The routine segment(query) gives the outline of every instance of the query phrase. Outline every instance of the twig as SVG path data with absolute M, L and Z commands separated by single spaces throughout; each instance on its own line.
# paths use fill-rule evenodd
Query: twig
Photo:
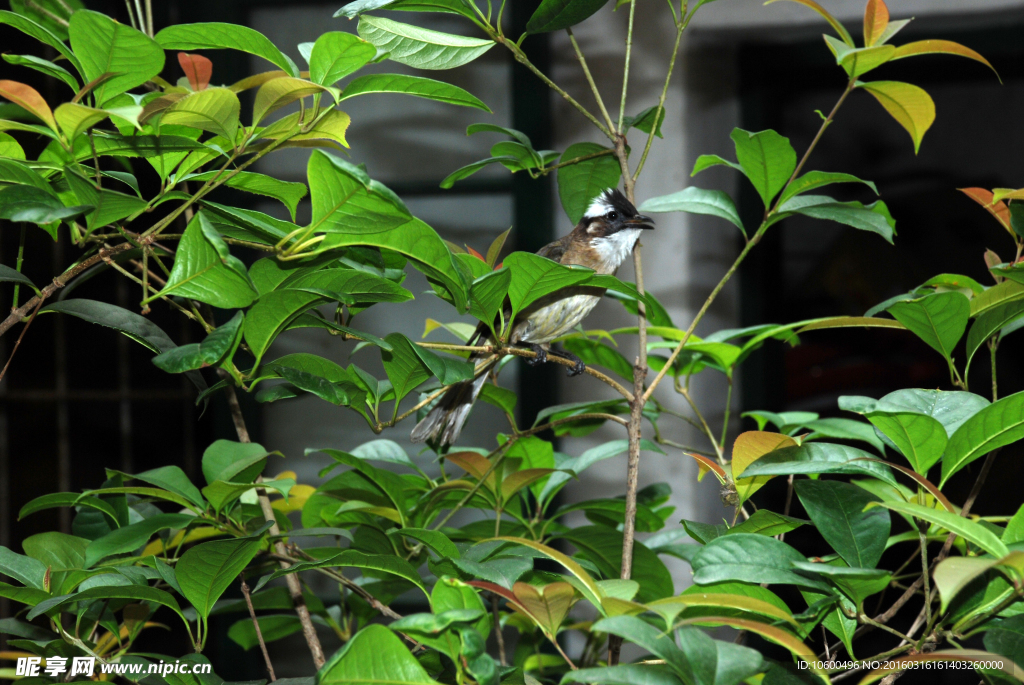
M 241 589 L 253 623 L 255 631 L 265 662 L 269 677 L 272 682 L 277 680 L 273 667 L 261 630 L 251 599 L 249 588 L 243 577 L 241 584 Z
M 718 461 L 724 466 L 725 465 L 724 454 L 715 437 L 709 425 L 690 395 L 687 389 L 681 387 L 680 393 L 688 403 L 700 422 L 701 426 L 715 450 Z
M 315 665 L 318 670 L 324 665 L 325 659 L 322 647 L 313 625 L 309 611 L 302 593 L 301 582 L 295 574 L 289 574 L 284 577 L 294 606 L 302 627 L 302 631 Z M 228 402 L 235 428 L 240 442 L 247 443 L 251 442 L 250 438 L 233 385 L 229 383 L 226 388 Z M 257 486 L 258 501 L 265 520 L 271 524 L 269 531 L 271 536 L 280 535 L 280 529 L 266 490 Z M 286 554 L 284 543 L 279 541 L 274 544 L 275 551 L 282 556 Z M 287 569 L 290 565 L 287 561 L 278 560 L 282 569 Z M 217 370 L 222 377 L 229 378 L 227 371 Z M 262 483 L 262 477 L 258 477 L 256 483 Z
M 40 300 L 36 306 L 21 332 L 17 340 L 9 358 L 2 370 L 0 370 L 0 380 L 2 380 L 12 361 L 27 331 L 31 324 L 35 319 L 38 312 L 42 304 L 42 300 Z
M 507 665 L 506 653 L 504 639 L 500 622 L 499 603 L 499 598 L 497 594 L 492 593 L 491 602 L 494 627 L 499 656 L 499 662 L 502 667 Z
M 635 0 L 630 0 L 630 8 L 628 18 L 628 24 L 626 41 L 624 73 L 622 83 L 622 89 L 618 122 L 616 130 L 620 135 L 623 133 L 622 128 L 624 118 L 627 99 L 627 92 L 631 59 L 635 10 Z
M 566 28 L 569 39 L 601 112 L 607 124 L 608 128 L 614 130 L 615 126 L 608 112 L 582 52 L 571 28 Z
M 0 324 L 0 337 L 30 312 L 37 308 L 55 292 L 83 272 L 110 257 L 134 248 L 130 243 L 123 243 L 111 248 L 101 248 L 98 253 L 74 265 L 42 289 L 39 294 L 30 299 L 23 305 L 15 310 L 5 319 Z

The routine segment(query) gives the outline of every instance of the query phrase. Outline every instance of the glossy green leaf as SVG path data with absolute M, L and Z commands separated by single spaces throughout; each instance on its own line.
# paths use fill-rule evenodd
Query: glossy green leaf
M 318 685 L 368 685 L 372 683 L 386 683 L 390 685 L 438 685 L 406 647 L 400 638 L 385 626 L 373 623 L 361 630 L 322 667 L 317 677 Z
M 806 480 L 802 479 L 794 482 L 797 495 L 817 529 L 833 549 L 852 567 L 874 568 L 880 559 L 890 532 L 890 518 L 887 512 L 877 509 L 864 510 L 868 503 L 878 501 L 876 497 L 853 484 L 828 480 Z
M 764 509 L 758 509 L 749 518 L 728 529 L 724 534 L 729 535 L 744 533 L 774 536 L 789 532 L 807 523 L 807 521 L 784 515 Z
M 299 77 L 299 70 L 295 63 L 262 34 L 250 28 L 236 24 L 210 22 L 201 23 L 172 25 L 158 32 L 155 39 L 165 50 L 235 49 L 264 58 L 294 77 Z
M 543 0 L 528 21 L 526 27 L 527 33 L 534 34 L 561 30 L 569 28 L 583 21 L 595 13 L 607 4 L 607 0 Z
M 79 60 L 63 41 L 61 36 L 54 33 L 51 29 L 36 21 L 26 16 L 5 10 L 0 10 L 0 23 L 8 25 L 34 38 L 42 43 L 51 47 L 74 66 L 79 73 L 84 72 Z
M 559 536 L 573 544 L 585 558 L 596 564 L 606 578 L 620 578 L 622 546 L 622 533 L 604 526 L 583 526 L 567 531 Z M 640 590 L 636 598 L 638 602 L 646 602 L 675 594 L 671 575 L 659 557 L 638 541 L 634 545 L 632 579 L 640 583 Z
M 730 222 L 746 234 L 736 206 L 731 197 L 723 191 L 699 189 L 693 185 L 683 190 L 669 195 L 649 199 L 639 207 L 639 211 L 653 213 L 681 211 L 690 213 L 717 216 Z
M 969 331 L 966 343 L 966 365 L 965 378 L 969 369 L 974 356 L 986 341 L 1006 326 L 1024 317 L 1024 301 L 1019 300 L 1007 302 L 990 309 L 979 316 Z
M 293 573 L 297 573 L 318 568 L 351 567 L 386 573 L 397 576 L 411 583 L 428 595 L 419 573 L 409 562 L 402 558 L 393 555 L 379 554 L 369 554 L 355 550 L 345 550 L 328 558 L 316 561 L 303 562 L 292 566 L 286 569 L 281 569 L 268 576 L 261 578 L 254 591 L 258 590 L 271 580 Z
M 73 218 L 90 212 L 95 208 L 90 205 L 79 205 L 68 207 L 49 193 L 31 186 L 8 186 L 0 189 L 0 219 L 16 222 L 34 223 L 40 225 Z
M 963 295 L 956 292 L 945 292 L 932 295 L 920 299 L 898 302 L 887 309 L 894 317 L 931 347 L 950 360 L 954 347 L 963 335 L 970 317 L 970 301 Z
M 563 208 L 573 224 L 578 223 L 594 199 L 607 189 L 616 187 L 621 179 L 621 167 L 613 155 L 607 154 L 558 168 L 557 174 L 559 196 Z M 593 143 L 578 143 L 567 148 L 560 158 L 561 164 L 575 159 L 608 151 L 606 147 Z
M 214 442 L 205 450 L 202 459 L 202 470 L 206 481 L 209 485 L 218 480 L 234 482 L 252 482 L 262 472 L 269 454 L 262 445 L 255 443 L 244 443 L 221 439 Z
M 330 233 L 382 233 L 396 228 L 410 221 L 412 217 L 405 205 L 394 193 L 378 182 L 371 180 L 364 170 L 335 156 L 319 151 L 314 151 L 309 160 L 307 173 L 309 181 L 312 206 L 312 228 Z
M 565 350 L 574 354 L 588 365 L 602 366 L 612 371 L 621 377 L 630 380 L 633 375 L 633 366 L 620 352 L 610 346 L 594 340 L 582 337 L 570 337 L 562 340 L 562 346 Z
M 388 59 L 419 69 L 451 69 L 473 61 L 494 46 L 495 41 L 459 36 L 426 29 L 376 16 L 360 16 L 357 32 L 361 37 L 381 50 L 388 53 Z
M 908 412 L 881 413 L 877 412 L 868 415 L 869 421 L 892 441 L 906 458 L 917 473 L 924 475 L 942 456 L 948 441 L 946 430 L 937 420 L 928 415 Z
M 143 120 L 147 120 L 150 116 L 159 115 L 161 124 L 178 125 L 201 129 L 234 142 L 239 125 L 240 103 L 236 94 L 227 88 L 208 88 L 164 103 L 170 102 L 169 106 L 150 109 L 163 99 L 155 101 L 148 106 L 143 115 Z
M 26 158 L 24 151 L 20 144 L 13 137 L 6 133 L 0 132 L 0 159 L 17 160 L 25 160 Z
M 97 228 L 118 222 L 133 214 L 143 211 L 148 204 L 137 196 L 104 189 L 97 189 L 92 179 L 88 179 L 67 168 L 64 173 L 64 179 L 70 187 L 79 203 L 95 208 L 86 215 L 86 223 L 90 229 Z
M 175 295 L 193 298 L 220 308 L 246 307 L 252 303 L 257 294 L 249 279 L 244 265 L 228 251 L 228 247 L 204 215 L 200 212 L 188 225 L 184 235 L 178 245 L 174 264 L 166 285 L 159 295 Z
M 78 81 L 72 74 L 62 67 L 48 60 L 30 55 L 16 55 L 4 54 L 2 59 L 11 64 L 28 67 L 62 81 L 70 87 L 76 94 L 81 87 Z
M 512 271 L 506 267 L 497 271 L 493 271 L 475 280 L 470 288 L 470 313 L 475 317 L 489 326 L 493 325 L 499 309 L 503 304 L 512 279 Z
M 795 447 L 787 447 L 766 454 L 748 466 L 743 472 L 744 478 L 748 477 L 773 475 L 808 474 L 832 473 L 870 476 L 895 486 L 896 482 L 888 467 L 871 460 L 876 458 L 868 452 L 843 445 L 818 442 L 811 442 Z
M 879 506 L 932 523 L 961 537 L 996 557 L 1001 558 L 1007 555 L 1009 551 L 1005 544 L 983 525 L 944 510 L 932 508 L 909 502 L 884 501 L 869 503 L 869 507 Z
M 214 330 L 200 343 L 193 343 L 178 347 L 157 356 L 152 361 L 157 367 L 169 373 L 179 373 L 214 365 L 235 349 L 239 340 L 244 314 L 238 311 L 231 320 Z
M 837 183 L 860 183 L 866 185 L 877 195 L 877 188 L 873 182 L 860 179 L 850 174 L 816 171 L 810 171 L 797 178 L 787 186 L 779 200 L 781 205 L 791 198 L 817 188 Z
M 353 19 L 366 12 L 380 9 L 400 11 L 427 12 L 440 12 L 457 14 L 476 21 L 476 15 L 464 0 L 354 0 L 335 12 L 334 17 L 342 17 Z
M 880 201 L 867 206 L 857 202 L 838 202 L 829 196 L 803 195 L 789 199 L 786 203 L 779 206 L 779 215 L 799 214 L 818 219 L 833 221 L 859 229 L 876 233 L 891 243 L 894 232 L 894 222 L 888 214 L 887 207 Z
M 751 534 L 736 534 L 723 536 L 712 540 L 693 557 L 694 582 L 700 585 L 724 581 L 738 581 L 754 583 L 789 584 L 828 592 L 828 586 L 819 580 L 792 571 L 792 562 L 806 562 L 805 557 L 790 546 L 771 537 Z
M 377 50 L 373 45 L 350 33 L 335 31 L 320 34 L 314 44 L 309 60 L 311 80 L 316 83 L 329 86 L 334 84 L 341 79 L 357 71 L 370 62 L 376 57 Z
M 997 622 L 986 631 L 984 638 L 984 646 L 990 652 L 1007 657 L 1018 666 L 1024 662 L 1024 616 L 1017 615 Z
M 261 549 L 262 535 L 244 538 L 239 538 L 202 543 L 191 548 L 182 555 L 175 567 L 175 573 L 184 595 L 194 606 L 198 614 L 204 618 L 208 617 L 216 602 Z
M 38 289 L 27 276 L 16 270 L 5 265 L 0 265 L 0 282 L 11 282 L 26 285 L 38 293 Z
M 164 64 L 164 51 L 153 39 L 128 25 L 119 23 L 103 14 L 88 10 L 81 10 L 72 14 L 68 28 L 71 46 L 81 63 L 83 79 L 87 82 L 91 82 L 108 73 L 116 74 L 98 85 L 91 93 L 99 107 L 112 98 L 130 89 L 145 83 L 162 71 Z
M 450 189 L 458 181 L 465 179 L 490 165 L 502 163 L 512 163 L 516 162 L 516 158 L 511 156 L 504 156 L 500 157 L 492 157 L 474 162 L 468 165 L 461 167 L 450 174 L 441 182 L 440 187 L 446 189 Z
M 770 206 L 772 200 L 782 189 L 796 168 L 796 154 L 788 139 L 771 130 L 754 133 L 737 128 L 732 131 L 731 137 L 735 144 L 738 162 L 743 172 L 754 186 L 766 207 Z
M 441 557 L 460 558 L 461 554 L 458 549 L 445 534 L 439 531 L 420 528 L 402 528 L 387 532 L 389 536 L 398 536 L 405 537 L 424 544 L 435 552 Z
M 511 270 L 512 277 L 508 293 L 513 312 L 513 316 L 541 298 L 565 287 L 578 284 L 590 279 L 593 274 L 591 270 L 578 267 L 564 266 L 550 259 L 526 252 L 514 252 L 504 259 L 503 264 Z
M 655 135 L 660 138 L 664 138 L 661 129 L 666 117 L 666 112 L 662 109 L 660 115 L 658 114 L 659 106 L 651 106 L 635 116 L 625 116 L 622 124 L 624 133 L 628 132 L 629 128 L 635 128 L 643 132 L 650 134 L 654 124 L 656 116 L 658 117 L 657 129 Z
M 100 498 L 85 496 L 80 493 L 72 492 L 65 493 L 52 493 L 35 498 L 23 506 L 18 513 L 19 520 L 33 513 L 47 509 L 61 507 L 88 507 L 104 513 L 108 518 L 110 523 L 115 527 L 119 525 L 118 514 L 108 502 Z
M 44 588 L 44 581 L 47 570 L 47 566 L 34 558 L 14 552 L 6 547 L 0 546 L 0 573 L 16 580 L 29 587 L 40 589 Z
M 621 664 L 613 666 L 595 667 L 572 670 L 566 673 L 561 680 L 562 684 L 574 682 L 607 685 L 682 685 L 683 681 L 666 666 L 634 664 Z
M 109 556 L 129 552 L 140 548 L 157 532 L 170 529 L 177 530 L 185 528 L 196 520 L 194 516 L 181 514 L 157 514 L 137 523 L 115 530 L 91 542 L 86 549 L 85 563 L 88 568 Z
M 191 630 L 188 623 L 184 617 L 177 601 L 170 593 L 152 587 L 136 585 L 116 586 L 111 585 L 92 588 L 71 594 L 55 597 L 37 605 L 27 614 L 30 620 L 56 609 L 62 609 L 71 603 L 92 600 L 127 599 L 142 602 L 153 602 L 168 607 L 180 617 L 185 624 L 191 639 Z
M 891 393 L 876 401 L 869 398 L 841 397 L 839 401 L 840 408 L 862 414 L 885 414 L 908 413 L 924 414 L 937 420 L 944 428 L 948 436 L 952 436 L 957 429 L 972 416 L 991 403 L 985 398 L 969 392 L 916 389 L 903 389 Z
M 1024 391 L 1003 398 L 979 411 L 961 425 L 951 437 L 943 456 L 942 478 L 938 486 L 942 487 L 950 477 L 970 463 L 994 450 L 1024 438 Z
M 395 390 L 397 402 L 433 374 L 445 385 L 473 378 L 473 367 L 471 363 L 446 357 L 443 358 L 423 348 L 416 346 L 406 337 L 398 333 L 393 333 L 384 338 L 392 347 L 392 351 L 382 351 L 382 359 L 385 370 Z
M 308 194 L 304 183 L 282 181 L 274 177 L 252 172 L 243 171 L 233 174 L 224 181 L 225 186 L 259 195 L 273 198 L 278 200 L 287 207 L 293 222 L 298 204 Z M 193 175 L 183 179 L 201 183 L 214 179 L 218 174 L 217 170 L 201 174 Z
M 152 469 L 134 475 L 124 474 L 126 480 L 136 479 L 140 480 L 177 495 L 202 509 L 205 505 L 204 499 L 181 468 L 175 465 L 169 465 Z
M 487 105 L 464 89 L 441 81 L 415 76 L 399 74 L 373 74 L 359 77 L 347 83 L 340 97 L 341 101 L 359 95 L 375 93 L 391 93 L 406 94 L 449 104 L 476 108 L 488 112 L 492 112 Z

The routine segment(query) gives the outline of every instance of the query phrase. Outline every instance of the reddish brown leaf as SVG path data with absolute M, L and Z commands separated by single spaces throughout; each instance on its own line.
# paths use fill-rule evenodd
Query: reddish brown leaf
M 999 77 L 998 73 L 990 63 L 980 54 L 973 50 L 953 41 L 932 39 L 909 43 L 897 47 L 892 59 L 894 60 L 924 54 L 947 54 L 965 57 L 986 65 Z
M 982 188 L 960 188 L 959 190 L 983 207 L 1009 232 L 1014 236 L 1011 225 L 1009 209 L 1005 202 L 1000 201 L 993 203 L 994 194 L 990 191 Z
M 957 512 L 948 498 L 933 484 L 928 479 L 912 470 L 897 464 L 884 460 L 872 458 L 858 458 L 853 461 L 858 461 L 862 460 L 876 462 L 897 469 L 910 477 L 927 490 L 939 501 L 948 512 L 956 514 Z
M 466 249 L 468 253 L 482 261 L 487 262 L 483 255 L 467 244 Z
M 865 11 L 864 18 L 864 37 L 865 47 L 873 46 L 884 32 L 889 22 L 889 12 L 884 0 L 868 0 Z
M 178 52 L 178 61 L 194 91 L 200 91 L 206 89 L 209 85 L 212 74 L 212 62 L 207 58 L 198 54 L 190 54 L 183 52 Z
M 990 270 L 990 272 L 997 285 L 1005 280 L 1005 277 L 991 271 L 991 269 L 1004 263 L 1002 259 L 992 249 L 987 249 L 984 255 L 984 260 L 987 266 Z
M 33 88 L 25 84 L 8 80 L 0 80 L 0 96 L 20 106 L 37 117 L 57 133 L 58 128 L 51 109 L 42 96 Z
M 706 456 L 683 452 L 684 455 L 689 456 L 697 461 L 699 470 L 698 475 L 698 481 L 701 481 L 706 474 L 710 471 L 714 472 L 718 478 L 720 482 L 724 483 L 726 479 L 726 475 L 724 469 L 718 464 Z

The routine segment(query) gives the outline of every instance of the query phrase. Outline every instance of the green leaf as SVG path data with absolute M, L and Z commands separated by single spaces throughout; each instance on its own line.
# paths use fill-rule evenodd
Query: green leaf
M 817 188 L 836 183 L 860 183 L 866 185 L 877 195 L 877 188 L 873 182 L 860 179 L 850 174 L 818 171 L 810 171 L 797 178 L 787 186 L 779 201 L 781 205 L 793 197 Z
M 0 218 L 15 222 L 33 223 L 41 225 L 72 218 L 91 212 L 95 207 L 88 205 L 67 207 L 58 199 L 43 190 L 30 186 L 12 186 L 0 188 Z
M 360 36 L 380 50 L 388 53 L 388 59 L 419 69 L 451 69 L 473 61 L 494 46 L 494 41 L 464 37 L 421 28 L 380 17 L 361 15 L 357 29 Z
M 328 455 L 337 462 L 347 465 L 359 472 L 383 494 L 404 520 L 404 514 L 406 497 L 401 477 L 391 471 L 375 467 L 367 463 L 364 459 L 342 451 L 331 449 L 311 450 L 306 453 L 321 452 Z
M 115 223 L 146 208 L 148 203 L 138 197 L 109 190 L 96 188 L 93 181 L 85 178 L 69 169 L 65 169 L 64 178 L 80 203 L 96 208 L 85 217 L 89 229 L 96 228 Z
M 562 676 L 561 684 L 573 682 L 607 685 L 682 685 L 683 681 L 668 668 L 664 666 L 635 664 L 621 664 L 612 666 L 585 668 L 570 671 Z
M 26 285 L 36 292 L 39 290 L 28 277 L 12 268 L 5 265 L 0 265 L 0 282 L 12 282 Z
M 386 232 L 409 222 L 412 217 L 405 205 L 393 192 L 378 182 L 371 180 L 363 169 L 332 155 L 315 150 L 310 157 L 307 170 L 312 206 L 312 229 L 330 233 L 361 234 Z
M 887 512 L 875 509 L 865 511 L 866 505 L 879 499 L 853 484 L 828 480 L 801 480 L 794 483 L 797 495 L 817 529 L 833 549 L 852 567 L 874 568 L 880 559 L 890 532 L 890 518 Z
M 939 486 L 943 486 L 951 476 L 973 461 L 999 448 L 1024 438 L 1024 391 L 1003 398 L 979 411 L 961 425 L 951 437 L 943 457 L 942 476 Z
M 205 502 L 198 489 L 194 486 L 185 473 L 180 467 L 173 465 L 168 465 L 133 475 L 125 474 L 125 480 L 136 479 L 156 486 L 181 497 L 202 509 L 205 508 Z
M 789 532 L 807 523 L 807 521 L 798 519 L 773 512 L 766 509 L 758 509 L 748 519 L 731 528 L 727 529 L 726 535 L 745 533 L 774 536 Z
M 343 17 L 352 19 L 366 12 L 381 9 L 398 11 L 429 12 L 440 12 L 458 14 L 476 22 L 476 15 L 465 0 L 354 0 L 335 12 L 334 17 Z
M 79 493 L 68 492 L 66 493 L 52 493 L 35 498 L 23 506 L 17 515 L 19 520 L 33 513 L 47 509 L 61 507 L 89 507 L 106 514 L 110 521 L 115 527 L 119 525 L 118 514 L 110 503 L 97 497 L 85 496 Z
M 54 117 L 67 139 L 72 141 L 85 131 L 107 118 L 108 114 L 105 110 L 88 107 L 75 103 L 62 103 L 54 112 Z
M 158 100 L 148 106 L 143 115 L 143 121 L 159 114 L 161 125 L 178 125 L 201 129 L 222 137 L 229 141 L 235 140 L 239 124 L 240 103 L 236 94 L 227 88 L 208 88 L 174 100 Z M 171 103 L 166 107 L 149 109 L 162 102 L 164 104 Z
M 318 84 L 330 86 L 345 77 L 357 71 L 370 62 L 376 57 L 377 51 L 373 45 L 350 33 L 332 31 L 320 35 L 315 42 L 309 59 L 310 71 L 310 80 Z
M 1004 557 L 1010 552 L 1005 544 L 984 526 L 978 523 L 941 509 L 936 509 L 909 502 L 884 501 L 868 503 L 869 507 L 879 506 L 935 524 L 955 534 L 976 545 L 988 553 L 998 558 Z
M 119 23 L 103 14 L 88 10 L 79 10 L 71 16 L 69 28 L 70 42 L 74 53 L 81 62 L 83 79 L 87 82 L 91 82 L 106 74 L 116 74 L 99 85 L 91 92 L 97 104 L 101 106 L 114 97 L 130 89 L 145 83 L 162 71 L 164 64 L 164 51 L 153 39 L 128 25 Z
M 991 403 L 985 398 L 969 392 L 916 389 L 903 389 L 891 393 L 876 401 L 869 398 L 840 397 L 840 408 L 862 414 L 886 414 L 909 413 L 924 414 L 937 420 L 944 428 L 948 436 L 952 436 L 955 431 L 972 416 Z M 857 399 L 862 399 L 864 403 L 856 406 Z
M 965 331 L 970 317 L 970 302 L 967 297 L 957 292 L 941 292 L 920 299 L 897 302 L 886 310 L 896 319 L 944 357 L 950 364 L 953 350 Z
M 771 130 L 754 133 L 736 128 L 730 136 L 735 143 L 737 159 L 743 172 L 754 186 L 766 207 L 770 206 L 772 200 L 782 189 L 796 168 L 797 159 L 796 154 L 788 139 Z
M 253 126 L 264 120 L 266 116 L 281 108 L 298 100 L 323 93 L 327 90 L 324 86 L 299 78 L 284 76 L 266 81 L 259 89 L 255 98 L 253 108 Z
M 89 322 L 117 330 L 138 343 L 157 353 L 166 352 L 178 347 L 165 332 L 150 320 L 136 313 L 107 303 L 84 299 L 68 299 L 53 303 L 42 308 L 39 313 L 64 313 Z M 206 390 L 207 384 L 198 372 L 187 372 L 186 377 L 201 391 Z
M 284 638 L 301 631 L 302 627 L 298 617 L 292 613 L 284 615 L 264 615 L 257 617 L 261 633 L 258 637 L 251 618 L 238 619 L 228 630 L 228 637 L 243 649 L 248 651 L 259 645 L 261 640 L 265 643 L 270 643 Z
M 90 567 L 109 556 L 133 551 L 139 549 L 156 533 L 163 530 L 181 530 L 196 521 L 195 516 L 182 514 L 157 514 L 141 521 L 125 527 L 116 529 L 105 535 L 91 542 L 86 549 L 85 558 L 86 567 Z
M 278 570 L 268 576 L 262 577 L 253 592 L 258 591 L 269 581 L 292 573 L 297 573 L 318 568 L 352 567 L 386 573 L 397 576 L 410 582 L 429 596 L 420 575 L 412 565 L 404 559 L 396 556 L 383 554 L 368 554 L 360 551 L 348 549 L 326 559 L 299 563 L 285 569 Z
M 512 271 L 512 277 L 508 293 L 513 312 L 513 317 L 532 303 L 545 296 L 568 286 L 579 284 L 594 276 L 591 270 L 580 267 L 566 266 L 547 258 L 524 252 L 513 252 L 502 263 Z
M 966 343 L 966 369 L 964 374 L 966 379 L 973 358 L 976 353 L 986 341 L 1006 326 L 1024 317 L 1024 301 L 1017 300 L 1005 303 L 992 308 L 979 316 L 969 331 Z
M 499 163 L 503 164 L 517 162 L 516 158 L 511 156 L 503 156 L 499 157 L 492 157 L 469 164 L 456 170 L 450 174 L 441 182 L 440 187 L 445 189 L 449 189 L 453 186 L 455 182 L 465 179 L 490 165 Z
M 293 77 L 299 77 L 299 69 L 291 59 L 277 48 L 272 42 L 259 32 L 241 25 L 225 23 L 212 22 L 208 23 L 182 24 L 167 27 L 157 33 L 155 39 L 164 49 L 172 50 L 223 49 L 234 49 L 261 57 L 274 64 Z
M 928 415 L 908 412 L 885 413 L 877 412 L 868 415 L 869 421 L 892 441 L 909 462 L 916 472 L 923 475 L 941 458 L 948 441 L 946 430 L 937 420 Z
M 623 120 L 623 133 L 625 133 L 631 128 L 635 128 L 643 132 L 650 134 L 654 124 L 655 118 L 659 110 L 659 106 L 653 106 L 646 109 L 634 117 L 632 116 L 626 116 Z M 664 123 L 666 114 L 663 108 L 658 119 L 658 125 L 655 135 L 660 138 L 664 137 L 661 130 L 662 124 Z
M 205 450 L 202 459 L 202 470 L 206 481 L 209 485 L 218 480 L 245 483 L 253 482 L 264 469 L 269 454 L 262 445 L 255 443 L 244 443 L 221 439 L 214 442 Z
M 176 577 L 182 589 L 182 593 L 192 604 L 203 619 L 207 618 L 216 602 L 259 551 L 262 544 L 262 534 L 255 536 L 202 543 L 191 548 L 182 555 L 175 567 Z
M 38 589 L 43 589 L 45 576 L 47 572 L 47 566 L 34 558 L 16 553 L 6 547 L 0 546 L 0 573 L 17 580 L 26 586 Z
M 222 512 L 247 492 L 254 490 L 255 485 L 251 483 L 232 483 L 218 480 L 203 488 L 202 492 L 208 500 L 216 513 Z M 260 486 L 268 490 L 275 490 L 287 498 L 291 488 L 295 486 L 295 479 L 286 478 L 281 480 L 261 481 Z
M 526 27 L 527 33 L 534 34 L 561 30 L 569 28 L 585 20 L 607 4 L 607 0 L 543 0 L 528 21 Z
M 77 93 L 81 86 L 78 81 L 72 74 L 62 67 L 47 60 L 30 55 L 16 55 L 4 54 L 3 59 L 11 64 L 23 66 L 27 67 L 48 75 L 64 82 L 71 88 L 73 92 Z
M 633 374 L 632 364 L 619 352 L 610 346 L 597 341 L 582 337 L 571 337 L 562 340 L 562 345 L 565 350 L 574 354 L 588 365 L 602 366 L 612 371 L 621 377 L 627 379 L 631 379 Z
M 691 186 L 683 190 L 669 195 L 652 198 L 644 202 L 638 209 L 642 212 L 650 212 L 654 213 L 679 211 L 684 212 L 716 216 L 727 220 L 738 228 L 746 235 L 739 213 L 731 197 L 726 192 L 715 190 L 706 190 Z
M 445 385 L 474 378 L 474 364 L 450 358 L 443 358 L 423 348 L 416 346 L 405 335 L 393 333 L 384 338 L 392 347 L 391 351 L 382 351 L 382 359 L 385 370 L 396 394 L 396 412 L 398 402 L 417 386 L 434 374 Z
M 395 93 L 406 94 L 449 104 L 476 108 L 488 112 L 492 112 L 487 105 L 464 89 L 444 82 L 426 78 L 400 74 L 373 74 L 356 78 L 346 85 L 339 99 L 342 101 L 354 96 L 372 93 Z
M 475 280 L 470 287 L 470 313 L 475 317 L 489 326 L 493 326 L 499 309 L 502 305 L 509 289 L 512 277 L 512 272 L 507 266 L 497 271 L 493 271 Z
M 174 264 L 166 285 L 159 295 L 175 295 L 193 298 L 216 307 L 225 308 L 246 307 L 254 301 L 257 294 L 249 279 L 244 265 L 230 253 L 227 246 L 204 215 L 200 212 L 188 225 L 184 235 L 178 245 Z
M 288 182 L 262 174 L 243 171 L 232 174 L 224 183 L 225 186 L 255 194 L 273 198 L 278 200 L 287 207 L 293 222 L 298 204 L 306 196 L 307 190 L 305 184 L 297 182 Z M 202 183 L 214 179 L 218 174 L 217 170 L 190 176 L 180 179 L 194 181 Z
M 259 302 L 248 311 L 243 330 L 243 335 L 258 364 L 279 333 L 283 331 L 289 322 L 313 306 L 329 299 L 324 295 L 303 290 L 284 289 L 270 292 L 261 296 Z
M 594 199 L 607 189 L 616 187 L 621 177 L 621 166 L 613 155 L 607 154 L 558 168 L 557 172 L 559 196 L 564 210 L 573 224 L 578 223 Z M 608 151 L 609 149 L 594 143 L 578 143 L 568 147 L 559 160 L 563 163 L 582 157 Z
M 724 581 L 739 581 L 751 583 L 788 584 L 829 592 L 828 585 L 819 580 L 798 574 L 792 570 L 792 562 L 803 562 L 807 559 L 792 547 L 771 537 L 752 534 L 736 534 L 723 536 L 712 540 L 692 558 L 692 565 L 695 583 L 702 585 Z
M 557 536 L 572 543 L 579 551 L 581 555 L 595 564 L 606 578 L 619 578 L 621 569 L 622 545 L 623 536 L 621 532 L 602 526 L 585 526 L 572 529 Z M 634 543 L 632 579 L 640 583 L 640 590 L 635 600 L 642 603 L 670 596 L 675 593 L 672 578 L 667 568 L 658 556 L 638 541 Z
M 1009 577 L 1011 581 L 1015 580 L 1024 566 L 1024 553 L 1017 551 L 999 559 L 988 557 L 954 557 L 943 560 L 934 568 L 933 577 L 941 598 L 941 609 L 944 613 L 951 602 L 961 591 L 970 586 L 972 582 L 990 570 L 996 568 Z
M 1019 665 L 1024 663 L 1024 616 L 1017 615 L 997 622 L 984 634 L 984 646 L 990 652 L 1007 657 L 1015 664 Z
M 560 472 L 552 473 L 537 499 L 543 502 L 549 501 L 572 477 L 570 473 L 578 475 L 595 463 L 623 454 L 628 448 L 628 440 L 614 440 L 587 450 L 578 457 L 559 464 Z M 653 441 L 641 440 L 640 447 L 642 451 L 648 451 L 665 454 Z
M 387 535 L 407 537 L 424 544 L 443 558 L 453 558 L 457 559 L 461 557 L 459 550 L 451 540 L 440 531 L 417 528 L 404 528 L 389 531 Z
M 25 160 L 26 158 L 24 151 L 20 144 L 13 137 L 6 133 L 0 132 L 0 157 L 9 160 Z
M 894 232 L 894 221 L 888 216 L 887 207 L 880 201 L 868 206 L 858 202 L 838 202 L 829 196 L 805 195 L 792 198 L 779 207 L 777 217 L 794 213 L 818 219 L 833 221 L 859 229 L 876 233 L 891 243 Z
M 916 155 L 924 135 L 935 120 L 935 105 L 928 93 L 919 87 L 907 83 L 890 81 L 877 81 L 866 83 L 858 83 L 857 86 L 871 93 L 894 119 L 909 133 L 914 143 Z
M 56 35 L 52 30 L 28 17 L 5 10 L 0 10 L 0 23 L 9 25 L 53 48 L 73 65 L 79 73 L 83 73 L 83 68 L 79 60 L 63 41 L 60 36 Z
M 238 342 L 244 315 L 240 310 L 225 324 L 212 331 L 203 342 L 184 345 L 157 356 L 152 361 L 159 368 L 169 373 L 178 373 L 214 365 L 235 349 Z
M 125 599 L 143 602 L 153 602 L 167 607 L 174 611 L 183 621 L 191 639 L 191 630 L 174 596 L 167 592 L 148 586 L 138 585 L 115 586 L 111 585 L 91 588 L 72 594 L 55 597 L 37 605 L 28 613 L 28 619 L 32 620 L 39 616 L 57 609 L 62 609 L 69 604 L 91 600 Z
M 386 683 L 390 685 L 438 685 L 410 653 L 400 638 L 385 626 L 378 624 L 372 624 L 362 629 L 322 667 L 317 676 L 317 685 L 368 685 L 372 683 Z
M 862 450 L 838 444 L 811 442 L 795 447 L 787 447 L 769 453 L 761 457 L 747 467 L 743 472 L 743 478 L 758 476 L 776 475 L 835 473 L 839 474 L 866 475 L 893 485 L 897 483 L 888 467 L 872 460 L 874 456 Z

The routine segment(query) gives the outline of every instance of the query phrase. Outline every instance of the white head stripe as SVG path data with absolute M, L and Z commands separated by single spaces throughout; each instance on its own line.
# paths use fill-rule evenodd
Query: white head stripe
M 605 193 L 603 193 L 594 199 L 584 215 L 584 218 L 591 219 L 604 215 L 613 210 L 614 208 L 607 198 Z

